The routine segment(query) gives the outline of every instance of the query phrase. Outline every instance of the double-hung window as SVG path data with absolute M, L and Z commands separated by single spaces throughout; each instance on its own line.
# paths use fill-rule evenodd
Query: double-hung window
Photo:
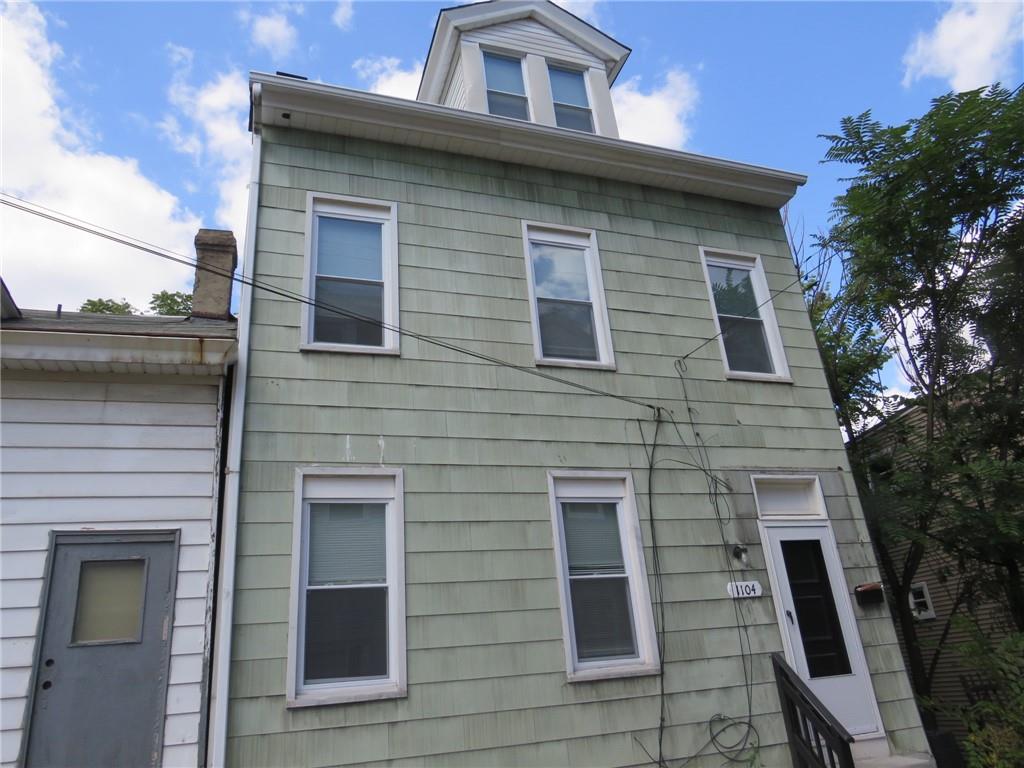
M 936 619 L 936 615 L 928 587 L 925 582 L 916 582 L 911 584 L 908 596 L 910 607 L 914 618 L 919 621 Z
M 302 326 L 303 348 L 361 352 L 398 353 L 397 205 L 393 203 L 309 193 L 307 207 L 307 273 L 305 294 L 313 299 L 313 305 L 304 312 Z
M 786 379 L 789 375 L 780 334 L 760 258 L 756 255 L 713 251 L 701 249 L 701 253 L 720 344 L 728 375 L 738 378 Z
M 568 675 L 571 681 L 652 673 L 658 670 L 658 650 L 631 477 L 628 473 L 587 473 L 549 472 L 549 482 Z
M 596 238 L 593 231 L 524 222 L 524 245 L 526 253 L 528 285 L 531 302 L 536 359 L 540 362 L 567 365 L 613 368 L 614 360 Z
M 297 469 L 293 549 L 293 572 L 288 665 L 288 700 L 291 707 L 402 696 L 406 689 L 403 519 L 401 470 L 380 469 L 305 468 Z
M 489 114 L 524 120 L 530 120 L 529 105 L 524 82 L 522 59 L 488 52 L 483 53 L 488 105 Z
M 594 129 L 585 80 L 583 72 L 549 65 L 548 69 L 556 123 L 560 127 L 593 133 Z

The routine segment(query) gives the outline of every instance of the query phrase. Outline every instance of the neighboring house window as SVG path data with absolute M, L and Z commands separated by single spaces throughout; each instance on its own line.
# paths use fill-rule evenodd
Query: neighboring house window
M 652 673 L 658 671 L 658 651 L 643 555 L 643 548 L 630 474 L 624 473 L 589 473 L 549 472 L 549 482 L 568 676 L 571 681 Z
M 524 82 L 522 59 L 485 52 L 483 53 L 488 104 L 488 110 L 490 114 L 525 120 L 529 120 L 529 109 Z
M 549 65 L 548 69 L 553 101 L 556 123 L 560 127 L 593 133 L 594 129 L 583 72 Z
M 345 351 L 398 353 L 397 231 L 397 204 L 356 198 L 315 195 L 308 194 L 307 293 L 315 302 L 303 315 L 303 348 Z
M 908 596 L 911 610 L 914 616 L 918 620 L 927 620 L 936 618 L 935 612 L 928 588 L 926 583 L 923 582 L 911 583 L 910 591 Z
M 789 375 L 780 334 L 760 258 L 756 255 L 706 251 L 701 249 L 702 256 L 722 352 L 728 374 L 740 377 L 763 378 L 785 378 Z
M 559 364 L 609 368 L 614 366 L 614 361 L 597 244 L 593 231 L 556 227 L 542 224 L 524 223 L 524 245 L 526 253 L 528 285 L 532 308 L 535 351 L 538 361 Z
M 306 468 L 297 469 L 293 538 L 293 587 L 289 643 L 288 704 L 300 706 L 403 696 L 406 690 L 403 516 L 401 470 L 375 469 Z

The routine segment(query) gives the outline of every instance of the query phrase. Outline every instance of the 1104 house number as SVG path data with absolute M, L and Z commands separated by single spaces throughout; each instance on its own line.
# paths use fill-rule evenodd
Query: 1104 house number
M 734 599 L 745 598 L 760 597 L 763 593 L 761 584 L 757 581 L 746 581 L 744 582 L 731 582 L 727 584 L 727 590 L 729 595 Z

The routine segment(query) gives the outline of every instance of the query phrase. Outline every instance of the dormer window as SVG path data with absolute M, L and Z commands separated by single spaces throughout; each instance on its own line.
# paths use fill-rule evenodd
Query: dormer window
M 583 72 L 550 65 L 548 69 L 556 123 L 559 127 L 594 133 L 593 122 Z
M 524 83 L 522 59 L 504 56 L 488 52 L 483 53 L 487 94 L 488 110 L 490 114 L 524 120 L 529 120 L 529 105 Z

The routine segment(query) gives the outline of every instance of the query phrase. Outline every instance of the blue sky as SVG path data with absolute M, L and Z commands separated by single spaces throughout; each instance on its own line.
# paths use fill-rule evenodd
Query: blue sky
M 250 70 L 283 70 L 334 83 L 412 97 L 441 2 L 331 2 L 289 3 L 21 3 L 4 5 L 1 186 L 6 191 L 188 255 L 197 226 L 228 227 L 242 238 L 249 147 L 245 74 Z M 983 85 L 995 79 L 1014 84 L 1022 78 L 1021 9 L 1017 3 L 593 2 L 566 5 L 633 49 L 614 95 L 622 133 L 628 138 L 805 173 L 811 178 L 793 203 L 791 215 L 809 234 L 826 227 L 829 208 L 846 168 L 818 164 L 827 146 L 817 135 L 837 131 L 840 118 L 869 109 L 884 122 L 901 122 L 926 110 L 930 99 L 947 91 Z M 6 210 L 0 211 L 2 272 L 17 300 L 25 306 L 75 308 L 87 296 L 124 296 L 141 308 L 154 290 L 187 287 L 188 270 Z

